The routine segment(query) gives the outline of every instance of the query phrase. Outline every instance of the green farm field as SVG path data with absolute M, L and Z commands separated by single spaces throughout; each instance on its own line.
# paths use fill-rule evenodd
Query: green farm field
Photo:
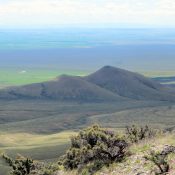
M 152 78 L 157 77 L 170 77 L 175 76 L 175 71 L 171 70 L 173 71 L 167 71 L 169 70 L 165 71 L 142 71 L 138 72 L 148 77 L 154 77 Z
M 42 68 L 0 68 L 0 88 L 3 88 L 9 86 L 23 85 L 28 84 L 41 82 L 46 81 L 53 79 L 58 76 L 64 74 L 70 75 L 74 75 L 83 76 L 88 74 L 88 71 L 78 70 L 62 70 Z
M 69 75 L 73 75 L 82 76 L 87 75 L 93 71 L 83 70 L 61 70 L 54 68 L 55 69 L 43 68 L 20 68 L 16 67 L 8 68 L 3 67 L 1 68 L 0 69 L 0 88 L 3 88 L 9 86 L 15 86 L 41 82 L 50 80 L 63 74 Z M 175 76 L 175 71 L 140 71 L 140 73 L 148 77 L 168 77 Z

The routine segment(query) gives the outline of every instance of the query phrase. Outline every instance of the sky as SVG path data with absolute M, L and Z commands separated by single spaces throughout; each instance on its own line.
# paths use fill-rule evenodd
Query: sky
M 25 27 L 46 27 L 69 26 L 99 26 L 108 27 L 112 26 L 123 27 L 146 27 L 144 26 L 153 27 L 175 27 L 175 0 L 0 0 L 0 27 L 18 27 L 16 28 Z

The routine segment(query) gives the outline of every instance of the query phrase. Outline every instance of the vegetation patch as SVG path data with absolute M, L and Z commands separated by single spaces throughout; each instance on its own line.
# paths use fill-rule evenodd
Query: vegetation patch
M 169 162 L 168 157 L 170 154 L 175 153 L 175 147 L 173 146 L 166 146 L 161 152 L 151 151 L 146 157 L 145 155 L 145 159 L 152 162 L 158 169 L 159 170 L 155 170 L 155 174 L 157 175 L 161 174 L 165 174 L 169 172 L 170 170 L 170 166 Z
M 76 136 L 71 138 L 71 146 L 70 148 L 62 158 L 62 164 L 65 168 L 66 169 L 73 169 L 78 168 L 78 170 L 82 172 L 86 170 L 90 174 L 92 174 L 101 168 L 105 165 L 109 165 L 115 162 L 121 162 L 126 157 L 127 153 L 127 149 L 128 145 L 124 138 L 123 138 L 111 131 L 100 127 L 97 125 L 95 125 L 82 131 Z
M 139 126 L 134 125 L 130 126 L 127 126 L 126 129 L 126 135 L 130 142 L 133 143 L 137 143 L 142 140 L 149 138 L 155 137 L 156 133 L 156 131 L 150 128 L 146 125 L 147 126 Z
M 11 166 L 11 175 L 70 175 L 114 175 L 127 174 L 134 175 L 138 174 L 149 175 L 155 175 L 162 174 L 175 175 L 175 145 L 175 137 L 174 133 L 162 133 L 156 132 L 156 134 L 149 134 L 154 132 L 149 131 L 155 131 L 147 126 L 138 127 L 134 126 L 129 126 L 126 130 L 138 131 L 135 135 L 139 136 L 137 140 L 133 142 L 129 139 L 127 134 L 123 134 L 106 129 L 101 127 L 97 125 L 81 130 L 77 135 L 71 137 L 71 143 L 69 148 L 64 155 L 60 157 L 57 161 L 50 163 L 38 161 L 34 161 L 30 158 L 19 156 L 17 158 L 13 159 L 5 155 L 3 157 L 7 163 Z M 141 133 L 145 136 L 140 137 Z

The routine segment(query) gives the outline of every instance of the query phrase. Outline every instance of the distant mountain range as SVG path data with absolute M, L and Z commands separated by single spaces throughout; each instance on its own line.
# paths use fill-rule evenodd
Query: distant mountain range
M 171 101 L 175 102 L 175 96 L 172 89 L 163 85 L 162 85 L 155 81 L 145 77 L 139 74 L 128 71 L 110 66 L 105 66 L 96 72 L 84 77 L 63 75 L 51 81 L 26 85 L 22 86 L 12 87 L 7 88 L 0 91 L 0 99 L 51 99 L 61 101 L 91 102 L 115 101 L 138 100 L 163 101 Z

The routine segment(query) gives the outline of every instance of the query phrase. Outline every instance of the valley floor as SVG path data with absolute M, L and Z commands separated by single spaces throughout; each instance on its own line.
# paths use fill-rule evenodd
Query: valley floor
M 87 104 L 71 103 L 67 104 L 54 101 L 30 101 L 20 100 L 18 101 L 0 101 L 0 153 L 5 152 L 10 156 L 15 157 L 18 153 L 27 156 L 31 157 L 36 160 L 47 161 L 51 161 L 56 159 L 69 147 L 69 139 L 71 135 L 75 134 L 78 130 L 90 125 L 97 123 L 105 127 L 120 131 L 124 129 L 126 125 L 135 124 L 143 125 L 147 124 L 155 128 L 167 128 L 175 126 L 175 104 L 163 102 L 147 102 L 137 101 L 130 103 L 107 103 Z M 110 168 L 111 172 L 110 173 L 115 172 L 125 173 L 131 166 L 126 164 L 132 160 L 140 161 L 136 158 L 143 154 L 142 152 L 130 158 L 125 163 L 125 168 L 121 168 L 122 165 L 118 165 Z M 159 145 L 172 144 L 175 146 L 174 135 L 164 138 L 160 138 L 156 141 L 162 143 Z M 6 175 L 8 168 L 1 159 L 0 162 L 0 175 Z M 144 150 L 150 149 L 149 142 L 139 146 L 133 147 L 133 150 Z M 109 169 L 104 170 L 100 173 L 109 173 Z M 119 172 L 120 168 L 124 172 Z M 134 161 L 132 165 L 135 165 Z

